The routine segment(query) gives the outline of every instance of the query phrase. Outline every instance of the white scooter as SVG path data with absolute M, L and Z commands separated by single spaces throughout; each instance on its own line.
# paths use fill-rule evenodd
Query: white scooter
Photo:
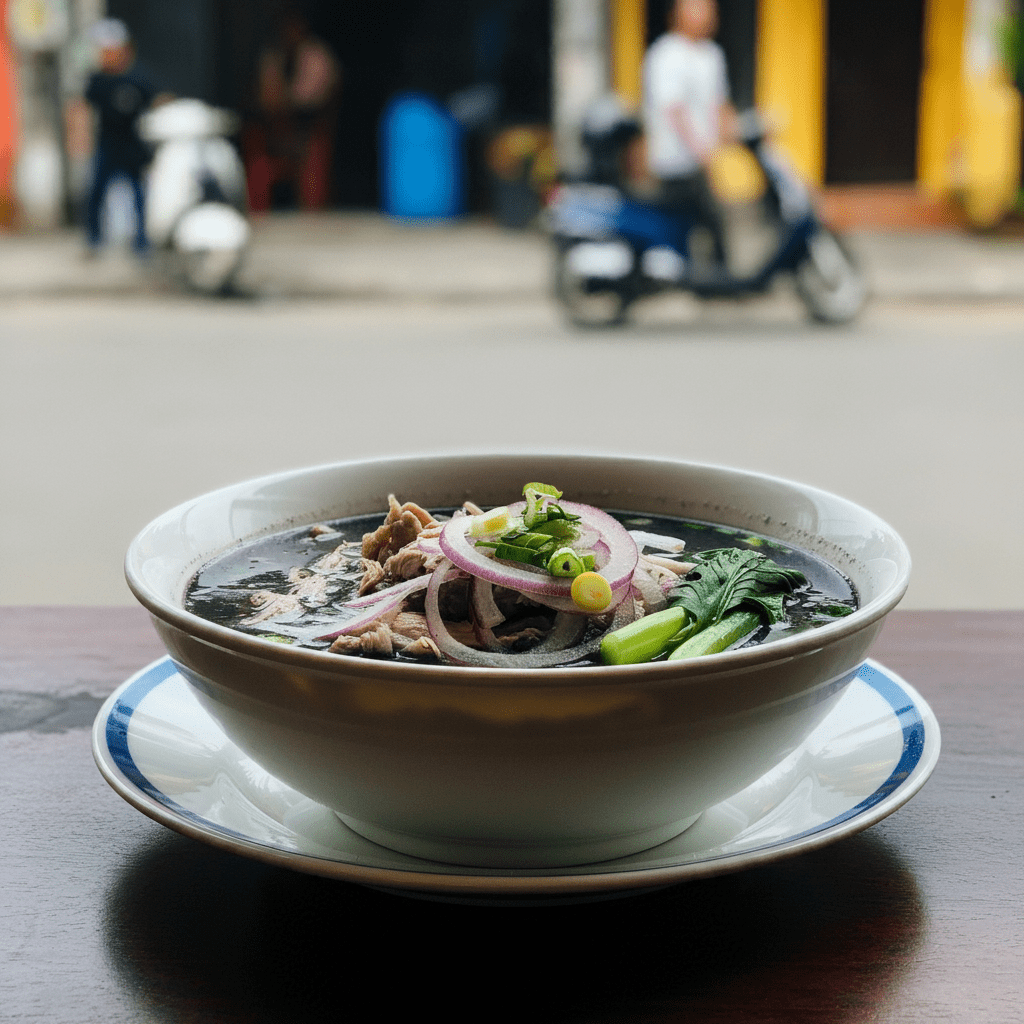
M 147 237 L 177 280 L 195 291 L 210 295 L 231 293 L 250 241 L 251 231 L 245 212 L 247 208 L 245 172 L 238 154 L 227 138 L 238 126 L 234 115 L 194 99 L 175 99 L 156 108 L 140 118 L 140 133 L 157 148 L 148 175 L 146 214 Z

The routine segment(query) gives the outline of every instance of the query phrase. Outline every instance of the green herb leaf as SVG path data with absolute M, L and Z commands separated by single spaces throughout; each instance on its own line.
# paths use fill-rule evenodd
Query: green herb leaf
M 700 553 L 696 567 L 670 592 L 673 605 L 685 608 L 693 618 L 696 627 L 690 631 L 695 633 L 718 621 L 729 611 L 745 604 L 753 606 L 771 624 L 784 618 L 783 595 L 792 592 L 795 586 L 806 582 L 804 575 L 797 570 L 783 568 L 759 552 L 734 548 L 721 548 Z

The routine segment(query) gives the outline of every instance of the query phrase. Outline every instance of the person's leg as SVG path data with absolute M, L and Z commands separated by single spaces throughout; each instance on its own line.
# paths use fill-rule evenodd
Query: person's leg
M 329 127 L 317 125 L 312 130 L 306 143 L 305 150 L 299 161 L 297 189 L 300 208 L 304 210 L 321 210 L 327 207 L 330 196 L 332 147 Z
M 691 227 L 704 227 L 711 237 L 712 255 L 715 261 L 724 267 L 727 261 L 724 219 L 721 208 L 712 190 L 706 174 L 701 170 L 691 174 L 664 180 L 661 186 L 661 206 L 675 216 L 690 222 Z
M 133 194 L 135 218 L 135 234 L 134 249 L 137 254 L 145 254 L 148 250 L 148 243 L 145 224 L 145 197 L 141 178 L 142 171 L 127 174 Z
M 254 214 L 266 212 L 271 208 L 272 188 L 278 174 L 268 149 L 267 133 L 261 125 L 249 125 L 243 133 L 242 140 L 243 159 L 245 165 L 249 212 Z
M 725 234 L 725 222 L 722 208 L 713 191 L 706 173 L 701 170 L 695 183 L 695 198 L 698 220 L 711 233 L 715 261 L 724 268 L 727 264 L 727 250 Z
M 102 217 L 104 201 L 113 173 L 103 146 L 98 144 L 93 163 L 93 174 L 87 199 L 86 214 L 86 237 L 89 248 L 93 251 L 97 250 L 102 243 Z

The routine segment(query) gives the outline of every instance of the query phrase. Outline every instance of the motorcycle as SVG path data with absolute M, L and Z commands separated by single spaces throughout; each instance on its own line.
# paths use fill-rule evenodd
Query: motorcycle
M 245 214 L 247 207 L 245 173 L 241 160 L 228 138 L 237 128 L 236 116 L 194 99 L 176 99 L 156 107 L 140 119 L 140 134 L 156 148 L 149 172 L 146 209 L 147 238 L 161 256 L 172 278 L 194 291 L 209 295 L 231 293 L 250 242 L 250 227 Z
M 740 141 L 748 148 L 763 172 L 766 190 L 762 202 L 774 226 L 774 244 L 764 261 L 752 272 L 736 275 L 725 268 L 695 259 L 690 237 L 694 222 L 659 207 L 657 203 L 632 197 L 617 181 L 617 151 L 640 126 L 621 120 L 583 134 L 592 169 L 587 179 L 558 186 L 549 201 L 545 216 L 555 247 L 555 294 L 573 324 L 583 327 L 615 326 L 625 321 L 629 308 L 642 297 L 675 288 L 703 298 L 741 297 L 767 292 L 779 275 L 790 275 L 810 317 L 822 323 L 841 324 L 856 318 L 868 297 L 865 279 L 844 241 L 818 219 L 809 190 L 781 154 L 768 145 L 766 127 L 755 111 L 740 115 Z

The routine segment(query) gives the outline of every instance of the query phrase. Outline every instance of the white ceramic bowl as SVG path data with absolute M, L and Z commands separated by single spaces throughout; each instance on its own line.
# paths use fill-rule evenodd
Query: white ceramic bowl
M 611 456 L 476 454 L 400 458 L 319 466 L 241 483 L 189 501 L 159 517 L 139 534 L 127 552 L 126 577 L 181 672 L 228 736 L 255 761 L 299 791 L 335 810 L 351 828 L 378 843 L 417 856 L 467 865 L 540 867 L 599 861 L 649 848 L 679 833 L 704 809 L 741 790 L 787 756 L 824 718 L 862 662 L 885 617 L 906 591 L 911 559 L 893 528 L 855 503 L 808 486 L 734 469 L 663 460 Z M 524 481 L 555 481 L 573 500 L 608 508 L 699 519 L 755 531 L 823 556 L 853 581 L 861 601 L 857 612 L 821 627 L 764 645 L 687 661 L 642 665 L 509 670 L 381 661 L 292 648 L 224 628 L 183 610 L 188 581 L 211 559 L 241 542 L 295 526 L 386 509 L 389 491 L 428 507 L 452 507 L 468 498 L 484 506 L 514 501 Z

